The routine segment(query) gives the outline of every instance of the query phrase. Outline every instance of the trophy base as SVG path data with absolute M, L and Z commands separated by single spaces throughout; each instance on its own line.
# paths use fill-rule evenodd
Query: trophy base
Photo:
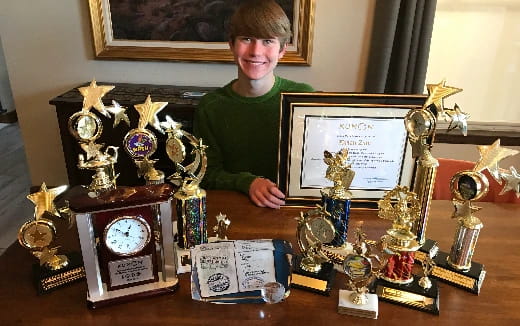
M 437 315 L 439 314 L 439 290 L 437 282 L 435 280 L 431 280 L 432 284 L 429 289 L 425 289 L 419 285 L 418 277 L 416 275 L 410 284 L 396 284 L 381 279 L 377 279 L 370 285 L 369 289 L 371 293 L 376 293 L 381 300 L 400 305 L 410 308 Z
M 437 254 L 439 250 L 439 248 L 436 241 L 435 240 L 427 239 L 421 247 L 416 251 L 415 255 L 416 263 L 419 263 L 423 261 L 425 257 L 429 256 L 429 257 L 433 259 Z
M 178 244 L 174 242 L 175 254 L 177 262 L 177 274 L 181 274 L 189 272 L 191 272 L 191 254 L 190 249 L 186 249 L 180 248 Z
M 350 298 L 354 292 L 346 290 L 339 290 L 338 313 L 343 314 L 366 318 L 377 319 L 378 315 L 378 298 L 376 294 L 367 294 L 367 303 L 359 305 L 352 302 Z
M 447 253 L 440 251 L 434 260 L 436 265 L 433 269 L 430 276 L 441 281 L 455 286 L 475 294 L 479 294 L 482 285 L 486 274 L 486 272 L 483 265 L 477 262 L 471 262 L 471 268 L 467 271 L 458 270 L 449 265 L 447 261 L 448 255 Z
M 336 272 L 332 263 L 328 262 L 321 264 L 321 270 L 316 273 L 308 272 L 300 268 L 300 264 L 302 257 L 295 254 L 293 264 L 293 270 L 292 274 L 291 287 L 314 292 L 322 295 L 329 296 L 331 288 L 333 284 Z
M 44 266 L 37 264 L 33 264 L 33 276 L 38 294 L 41 295 L 85 278 L 85 272 L 81 255 L 77 252 L 72 252 L 67 254 L 68 264 L 64 267 L 56 270 L 52 270 Z

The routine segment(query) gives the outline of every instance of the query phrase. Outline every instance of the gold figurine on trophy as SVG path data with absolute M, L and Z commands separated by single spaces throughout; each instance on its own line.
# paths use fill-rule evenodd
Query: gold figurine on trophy
M 105 117 L 110 117 L 111 112 L 118 121 L 120 120 L 127 121 L 128 119 L 124 113 L 124 108 L 120 106 L 114 101 L 114 107 L 105 107 L 101 99 L 107 93 L 115 87 L 113 86 L 99 86 L 94 79 L 89 86 L 79 88 L 78 90 L 84 97 L 82 109 L 71 116 L 68 121 L 68 127 L 69 131 L 78 141 L 86 156 L 80 153 L 79 157 L 78 168 L 96 171 L 89 186 L 89 190 L 95 193 L 111 190 L 116 188 L 116 180 L 117 176 L 114 170 L 114 165 L 117 161 L 118 151 L 118 147 L 112 146 L 108 146 L 103 151 L 104 144 L 97 144 L 95 141 L 102 135 L 103 125 L 101 119 L 90 110 L 94 108 Z M 113 124 L 117 125 L 116 120 Z

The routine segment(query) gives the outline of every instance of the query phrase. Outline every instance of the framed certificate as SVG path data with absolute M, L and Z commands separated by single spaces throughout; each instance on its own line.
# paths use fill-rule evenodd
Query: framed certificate
M 337 152 L 344 148 L 348 149 L 348 160 L 356 174 L 350 188 L 353 196 L 353 207 L 376 207 L 376 201 L 382 197 L 385 191 L 393 189 L 397 185 L 412 186 L 415 165 L 404 121 L 406 114 L 412 109 L 421 108 L 427 97 L 422 95 L 355 94 L 351 93 L 281 93 L 280 128 L 278 166 L 278 186 L 285 195 L 287 205 L 302 205 L 313 204 L 321 199 L 320 189 L 331 186 L 332 182 L 325 178 L 327 166 L 324 161 L 324 151 Z

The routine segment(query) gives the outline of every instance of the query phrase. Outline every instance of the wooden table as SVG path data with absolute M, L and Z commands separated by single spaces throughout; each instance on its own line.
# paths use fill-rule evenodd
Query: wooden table
M 17 243 L 12 244 L 0 258 L 0 325 L 192 325 L 277 324 L 327 325 L 352 323 L 358 325 L 377 323 L 387 325 L 410 324 L 460 325 L 467 323 L 474 325 L 507 325 L 520 323 L 520 264 L 519 260 L 520 238 L 520 210 L 518 205 L 510 204 L 478 203 L 483 209 L 476 213 L 484 223 L 473 259 L 485 265 L 487 274 L 479 296 L 440 282 L 440 315 L 438 316 L 380 301 L 378 321 L 337 314 L 338 289 L 344 288 L 344 275 L 338 275 L 330 298 L 293 288 L 286 302 L 273 305 L 259 304 L 219 305 L 191 300 L 189 274 L 180 275 L 180 287 L 174 294 L 143 299 L 133 302 L 92 310 L 86 308 L 86 282 L 80 282 L 38 297 L 31 281 L 31 266 L 36 260 Z M 300 209 L 288 208 L 277 210 L 254 207 L 245 195 L 224 191 L 209 191 L 207 204 L 210 227 L 214 225 L 215 216 L 220 212 L 226 214 L 232 221 L 229 231 L 230 239 L 277 238 L 289 240 L 295 245 L 296 222 L 293 218 L 299 214 Z M 433 201 L 427 232 L 427 236 L 438 241 L 442 250 L 448 251 L 455 231 L 455 221 L 450 218 L 453 209 L 450 201 Z M 370 239 L 378 239 L 390 225 L 390 221 L 378 219 L 374 211 L 355 211 L 351 213 L 351 227 L 356 221 L 365 220 L 364 228 Z M 64 238 L 63 248 L 79 248 L 76 231 L 72 230 Z M 349 231 L 349 239 L 352 239 L 353 226 Z

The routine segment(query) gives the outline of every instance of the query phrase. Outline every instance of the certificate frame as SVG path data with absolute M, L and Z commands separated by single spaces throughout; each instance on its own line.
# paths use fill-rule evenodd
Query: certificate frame
M 428 96 L 415 94 L 385 94 L 317 92 L 313 93 L 281 93 L 277 185 L 285 196 L 286 206 L 308 206 L 313 205 L 321 200 L 320 190 L 326 185 L 324 180 L 322 185 L 307 185 L 306 175 L 320 174 L 325 181 L 325 167 L 323 160 L 323 151 L 337 152 L 342 148 L 318 148 L 324 146 L 337 136 L 337 128 L 324 128 L 319 130 L 319 134 L 323 137 L 323 141 L 314 142 L 306 138 L 316 134 L 310 127 L 316 124 L 307 123 L 316 119 L 325 126 L 337 123 L 355 121 L 369 122 L 386 129 L 388 124 L 398 135 L 394 143 L 400 145 L 399 156 L 387 161 L 393 161 L 389 171 L 396 171 L 395 185 L 391 186 L 393 173 L 389 172 L 388 185 L 381 184 L 377 186 L 363 184 L 356 187 L 355 184 L 358 173 L 353 165 L 356 176 L 351 187 L 353 208 L 377 208 L 377 201 L 384 195 L 385 191 L 390 190 L 398 184 L 412 188 L 415 172 L 415 161 L 412 157 L 412 152 L 404 122 L 405 115 L 411 110 L 423 107 Z M 392 141 L 386 133 L 374 133 L 370 137 L 374 138 L 374 143 Z M 321 151 L 321 166 L 309 172 L 309 166 L 316 166 L 318 160 L 317 155 L 306 160 L 307 152 L 317 153 Z M 385 163 L 378 163 L 376 171 Z M 432 144 L 433 134 L 427 141 Z M 344 147 L 352 151 L 348 143 Z M 382 155 L 392 151 L 380 151 Z M 357 161 L 363 160 L 358 156 Z

